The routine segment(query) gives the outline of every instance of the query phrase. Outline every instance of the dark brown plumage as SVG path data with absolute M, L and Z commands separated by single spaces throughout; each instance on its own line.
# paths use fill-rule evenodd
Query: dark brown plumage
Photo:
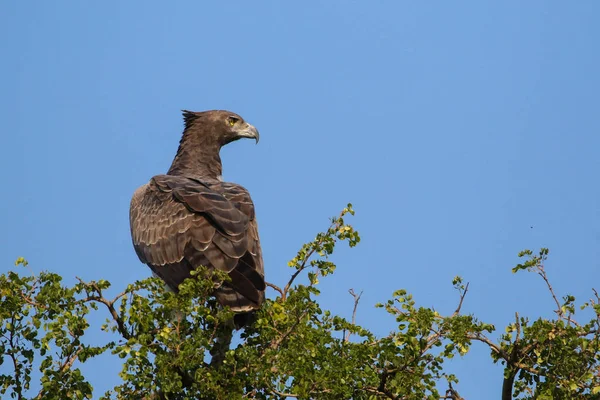
M 150 182 L 135 190 L 130 207 L 130 221 L 133 244 L 139 258 L 173 290 L 177 291 L 179 284 L 189 277 L 192 270 L 201 265 L 229 273 L 231 281 L 215 289 L 215 296 L 220 303 L 238 313 L 247 313 L 256 309 L 263 303 L 265 286 L 263 263 L 254 206 L 247 190 L 239 185 L 220 181 L 222 169 L 219 153 L 221 147 L 239 138 L 254 138 L 258 142 L 258 131 L 237 114 L 227 111 L 215 111 L 197 112 L 183 111 L 185 127 L 177 154 L 167 174 L 154 176 Z

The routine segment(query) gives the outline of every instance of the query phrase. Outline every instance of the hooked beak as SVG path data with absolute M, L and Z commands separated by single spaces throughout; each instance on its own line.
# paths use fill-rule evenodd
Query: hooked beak
M 247 123 L 245 124 L 247 125 L 243 130 L 239 131 L 239 136 L 245 138 L 254 138 L 258 144 L 259 140 L 259 134 L 258 130 L 252 125 Z

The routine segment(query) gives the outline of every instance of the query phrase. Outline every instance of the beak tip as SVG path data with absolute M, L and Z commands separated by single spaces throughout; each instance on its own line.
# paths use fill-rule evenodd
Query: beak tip
M 255 128 L 254 127 L 254 132 L 255 144 L 258 144 L 260 137 L 258 130 Z

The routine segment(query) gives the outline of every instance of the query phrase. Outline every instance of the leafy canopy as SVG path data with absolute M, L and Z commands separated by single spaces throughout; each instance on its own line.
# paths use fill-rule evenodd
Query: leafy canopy
M 504 364 L 503 399 L 567 399 L 598 398 L 600 391 L 599 321 L 600 309 L 598 294 L 579 307 L 593 317 L 586 323 L 576 321 L 576 299 L 568 294 L 559 301 L 543 268 L 549 252 L 544 248 L 536 255 L 527 249 L 518 255 L 526 261 L 514 267 L 513 272 L 526 271 L 537 273 L 545 282 L 556 304 L 556 318 L 531 321 L 516 314 L 515 319 L 496 340 L 491 335 L 496 328 L 460 311 L 468 289 L 462 278 L 456 277 L 452 282 L 457 292 L 457 310 L 450 315 L 441 315 L 433 308 L 419 306 L 406 289 L 397 290 L 386 303 L 376 305 L 395 321 L 396 328 L 388 336 L 380 337 L 353 322 L 361 295 L 349 290 L 354 299 L 354 313 L 351 321 L 320 308 L 318 281 L 333 274 L 337 266 L 329 259 L 341 240 L 353 248 L 360 240 L 359 233 L 344 220 L 355 212 L 349 204 L 326 230 L 304 245 L 289 263 L 291 278 L 283 285 L 268 284 L 274 293 L 255 316 L 254 323 L 244 329 L 239 341 L 226 351 L 222 363 L 210 363 L 211 353 L 231 325 L 232 312 L 218 306 L 211 294 L 214 280 L 227 280 L 226 276 L 201 268 L 194 272 L 201 278 L 186 280 L 178 294 L 166 291 L 156 277 L 130 284 L 114 298 L 107 298 L 104 293 L 112 285 L 104 280 L 64 285 L 61 276 L 50 272 L 27 274 L 27 261 L 20 257 L 16 262 L 17 270 L 0 275 L 0 393 L 2 398 L 31 399 L 92 399 L 93 391 L 90 379 L 82 375 L 79 366 L 97 355 L 107 352 L 123 360 L 120 384 L 101 396 L 106 399 L 463 399 L 457 391 L 458 377 L 444 371 L 444 363 L 457 355 L 465 356 L 474 342 L 489 346 L 492 361 Z M 91 345 L 86 337 L 90 313 L 106 313 L 105 344 Z

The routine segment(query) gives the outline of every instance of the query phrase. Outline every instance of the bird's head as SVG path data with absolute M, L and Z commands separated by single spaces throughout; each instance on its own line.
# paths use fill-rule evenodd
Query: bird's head
M 183 115 L 185 123 L 185 130 L 195 134 L 204 136 L 208 139 L 212 139 L 221 146 L 242 138 L 253 138 L 258 144 L 259 138 L 259 132 L 254 126 L 248 123 L 239 114 L 224 110 L 215 110 L 200 112 L 195 112 L 183 110 Z

